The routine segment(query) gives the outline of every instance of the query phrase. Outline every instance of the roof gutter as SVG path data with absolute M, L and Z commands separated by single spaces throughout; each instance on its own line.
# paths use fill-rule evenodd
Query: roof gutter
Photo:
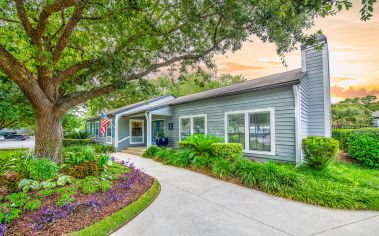
M 255 91 L 262 90 L 270 89 L 287 86 L 291 86 L 296 85 L 300 83 L 300 79 L 296 80 L 294 80 L 290 82 L 286 82 L 272 85 L 264 86 L 253 88 L 241 90 L 225 93 L 214 95 L 207 97 L 203 98 L 193 99 L 190 101 L 176 102 L 178 103 L 172 102 L 174 103 L 169 103 L 169 106 L 173 106 L 183 104 L 192 102 L 196 101 L 207 100 L 207 99 L 223 97 L 233 95 Z

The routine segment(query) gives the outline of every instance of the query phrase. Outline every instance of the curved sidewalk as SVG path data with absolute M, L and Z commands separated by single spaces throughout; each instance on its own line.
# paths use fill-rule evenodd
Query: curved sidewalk
M 150 175 L 155 177 L 161 182 L 161 193 L 153 203 L 138 216 L 113 234 L 114 236 L 125 235 L 162 235 L 166 236 L 175 235 L 323 235 L 342 235 L 346 236 L 351 235 L 367 236 L 378 235 L 379 229 L 379 212 L 361 211 L 350 211 L 334 210 L 305 204 L 277 197 L 258 191 L 222 181 L 194 172 L 171 166 L 166 166 L 152 160 L 124 153 L 117 153 L 113 155 L 118 159 L 129 160 Z

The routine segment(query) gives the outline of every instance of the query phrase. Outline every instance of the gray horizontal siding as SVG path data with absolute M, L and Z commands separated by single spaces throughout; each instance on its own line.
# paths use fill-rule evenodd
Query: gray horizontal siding
M 330 86 L 325 84 L 324 85 L 323 62 L 323 55 L 321 51 L 317 51 L 313 49 L 309 48 L 305 50 L 306 64 L 307 75 L 304 81 L 306 80 L 306 85 L 305 83 L 304 90 L 305 96 L 301 96 L 306 98 L 308 118 L 307 123 L 308 130 L 307 135 L 324 136 L 325 134 L 325 106 L 324 102 L 325 86 Z
M 169 138 L 171 146 L 177 147 L 177 143 L 179 140 L 179 117 L 184 116 L 206 114 L 207 118 L 208 134 L 221 137 L 223 140 L 225 135 L 224 131 L 225 127 L 224 120 L 225 116 L 225 112 L 244 110 L 249 110 L 265 108 L 275 108 L 276 151 L 276 155 L 246 154 L 246 156 L 267 159 L 272 159 L 293 162 L 295 161 L 295 148 L 294 107 L 294 96 L 292 86 L 286 87 L 259 91 L 205 100 L 174 106 L 172 119 L 168 121 L 173 123 L 173 130 L 167 130 L 166 134 Z

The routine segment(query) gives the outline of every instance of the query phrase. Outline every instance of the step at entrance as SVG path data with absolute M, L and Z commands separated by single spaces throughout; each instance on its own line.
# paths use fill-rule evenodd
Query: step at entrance
M 121 152 L 133 155 L 142 156 L 144 152 L 146 149 L 146 147 L 142 146 L 140 147 L 126 147 L 128 148 L 124 150 Z

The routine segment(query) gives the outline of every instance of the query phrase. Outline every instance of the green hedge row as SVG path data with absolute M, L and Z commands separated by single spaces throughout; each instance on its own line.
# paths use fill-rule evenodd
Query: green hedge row
M 340 144 L 340 148 L 346 152 L 349 157 L 357 161 L 366 166 L 370 167 L 379 168 L 379 128 L 366 128 L 362 129 L 339 129 L 333 130 L 333 138 L 339 140 Z
M 70 139 L 66 138 L 64 139 L 63 140 L 63 146 L 80 145 L 88 145 L 92 143 L 93 142 L 89 139 Z

